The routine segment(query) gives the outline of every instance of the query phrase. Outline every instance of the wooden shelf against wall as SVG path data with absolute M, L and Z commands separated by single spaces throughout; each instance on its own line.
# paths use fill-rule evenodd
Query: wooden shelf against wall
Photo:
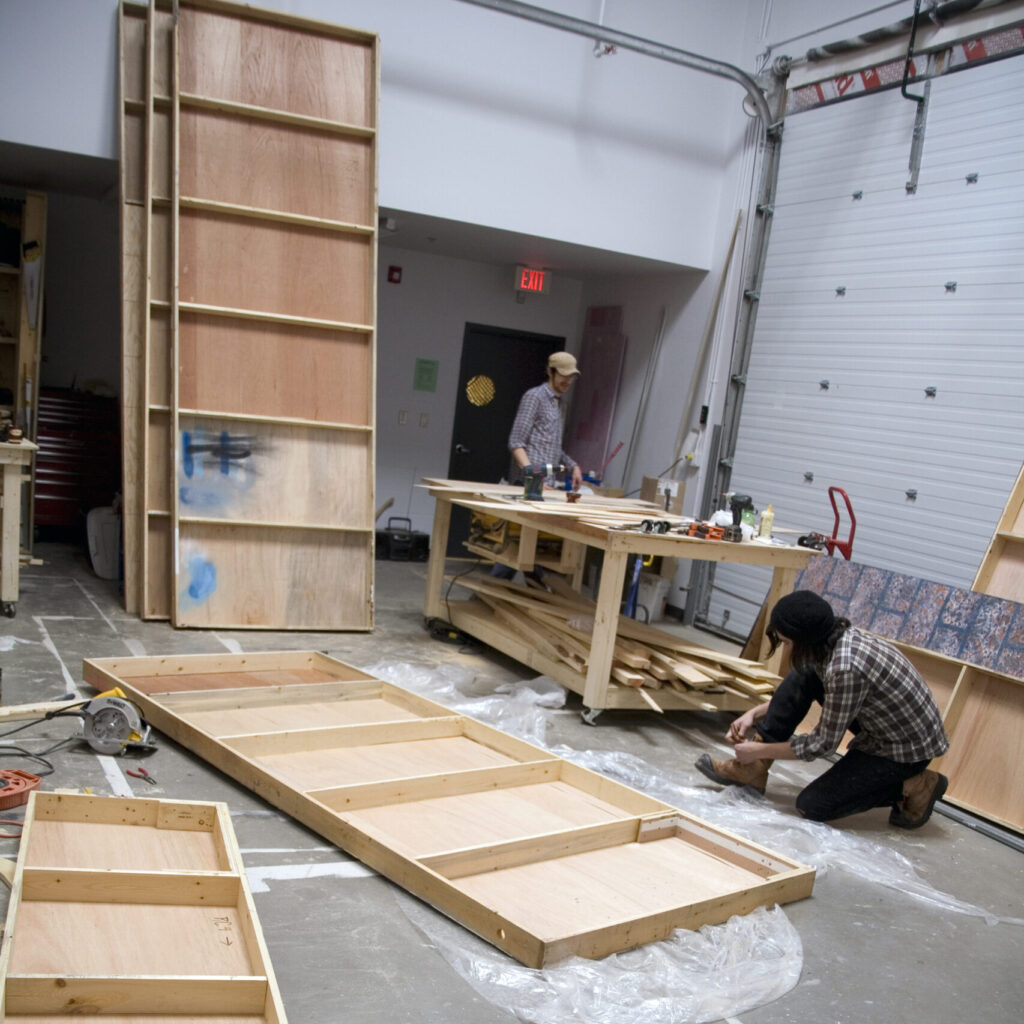
M 376 35 L 219 0 L 184 0 L 173 19 L 170 4 L 122 5 L 122 194 L 125 230 L 125 325 L 126 456 L 135 455 L 125 489 L 126 605 L 147 617 L 168 618 L 177 626 L 245 625 L 254 628 L 372 628 L 374 431 L 379 47 Z M 255 77 L 229 56 L 257 52 L 264 72 Z M 283 595 L 256 600 L 269 580 Z M 214 578 L 217 588 L 197 599 Z M 245 37 L 245 48 L 224 44 Z
M 928 650 L 890 641 L 905 654 L 926 681 L 943 713 L 943 722 L 951 743 L 950 750 L 931 766 L 949 776 L 950 784 L 945 800 L 1015 831 L 1024 833 L 1024 772 L 1020 768 L 1024 754 L 1024 730 L 1021 723 L 1024 706 L 1024 680 Z
M 1010 493 L 1007 504 L 979 568 L 972 590 L 1024 604 L 1024 468 L 1023 466 Z

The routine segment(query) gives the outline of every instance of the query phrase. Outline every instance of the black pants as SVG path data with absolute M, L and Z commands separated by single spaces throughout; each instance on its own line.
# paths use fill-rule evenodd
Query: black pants
M 830 821 L 878 807 L 895 807 L 901 798 L 903 781 L 921 772 L 930 761 L 903 763 L 852 749 L 827 771 L 804 789 L 797 797 L 796 806 L 801 815 L 814 821 Z M 790 672 L 783 680 L 772 697 L 765 717 L 757 723 L 756 728 L 766 742 L 787 742 L 815 702 L 824 703 L 824 689 L 821 679 L 814 673 Z M 855 734 L 861 730 L 855 719 L 849 729 Z

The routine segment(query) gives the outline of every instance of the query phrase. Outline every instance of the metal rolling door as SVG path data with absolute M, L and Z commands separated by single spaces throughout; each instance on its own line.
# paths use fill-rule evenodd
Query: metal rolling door
M 826 490 L 834 484 L 849 492 L 857 517 L 854 561 L 969 589 L 1020 466 L 1024 418 L 1024 111 L 1024 57 L 1017 56 L 933 80 L 920 179 L 915 193 L 905 189 L 916 104 L 892 90 L 793 115 L 786 120 L 776 205 L 732 475 L 732 489 L 751 494 L 758 508 L 774 504 L 776 525 L 831 533 L 833 518 Z M 724 565 L 717 567 L 707 620 L 745 636 L 767 590 L 768 579 L 755 569 Z

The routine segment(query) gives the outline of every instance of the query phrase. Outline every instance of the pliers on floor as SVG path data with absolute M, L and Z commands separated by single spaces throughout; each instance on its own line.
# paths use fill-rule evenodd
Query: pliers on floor
M 156 781 L 148 772 L 145 767 L 140 766 L 137 770 L 128 769 L 126 773 L 130 776 L 139 778 L 152 785 L 157 785 Z

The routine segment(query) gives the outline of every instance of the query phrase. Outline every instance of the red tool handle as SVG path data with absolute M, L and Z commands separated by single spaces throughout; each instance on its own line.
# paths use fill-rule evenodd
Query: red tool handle
M 831 557 L 837 548 L 846 560 L 851 560 L 853 542 L 856 526 L 856 519 L 850 499 L 845 490 L 835 486 L 829 486 L 828 493 L 834 514 L 834 523 L 831 537 L 826 539 L 827 552 Z M 850 528 L 847 540 L 837 540 L 840 520 L 840 512 L 836 499 L 837 494 L 843 497 L 850 520 Z

